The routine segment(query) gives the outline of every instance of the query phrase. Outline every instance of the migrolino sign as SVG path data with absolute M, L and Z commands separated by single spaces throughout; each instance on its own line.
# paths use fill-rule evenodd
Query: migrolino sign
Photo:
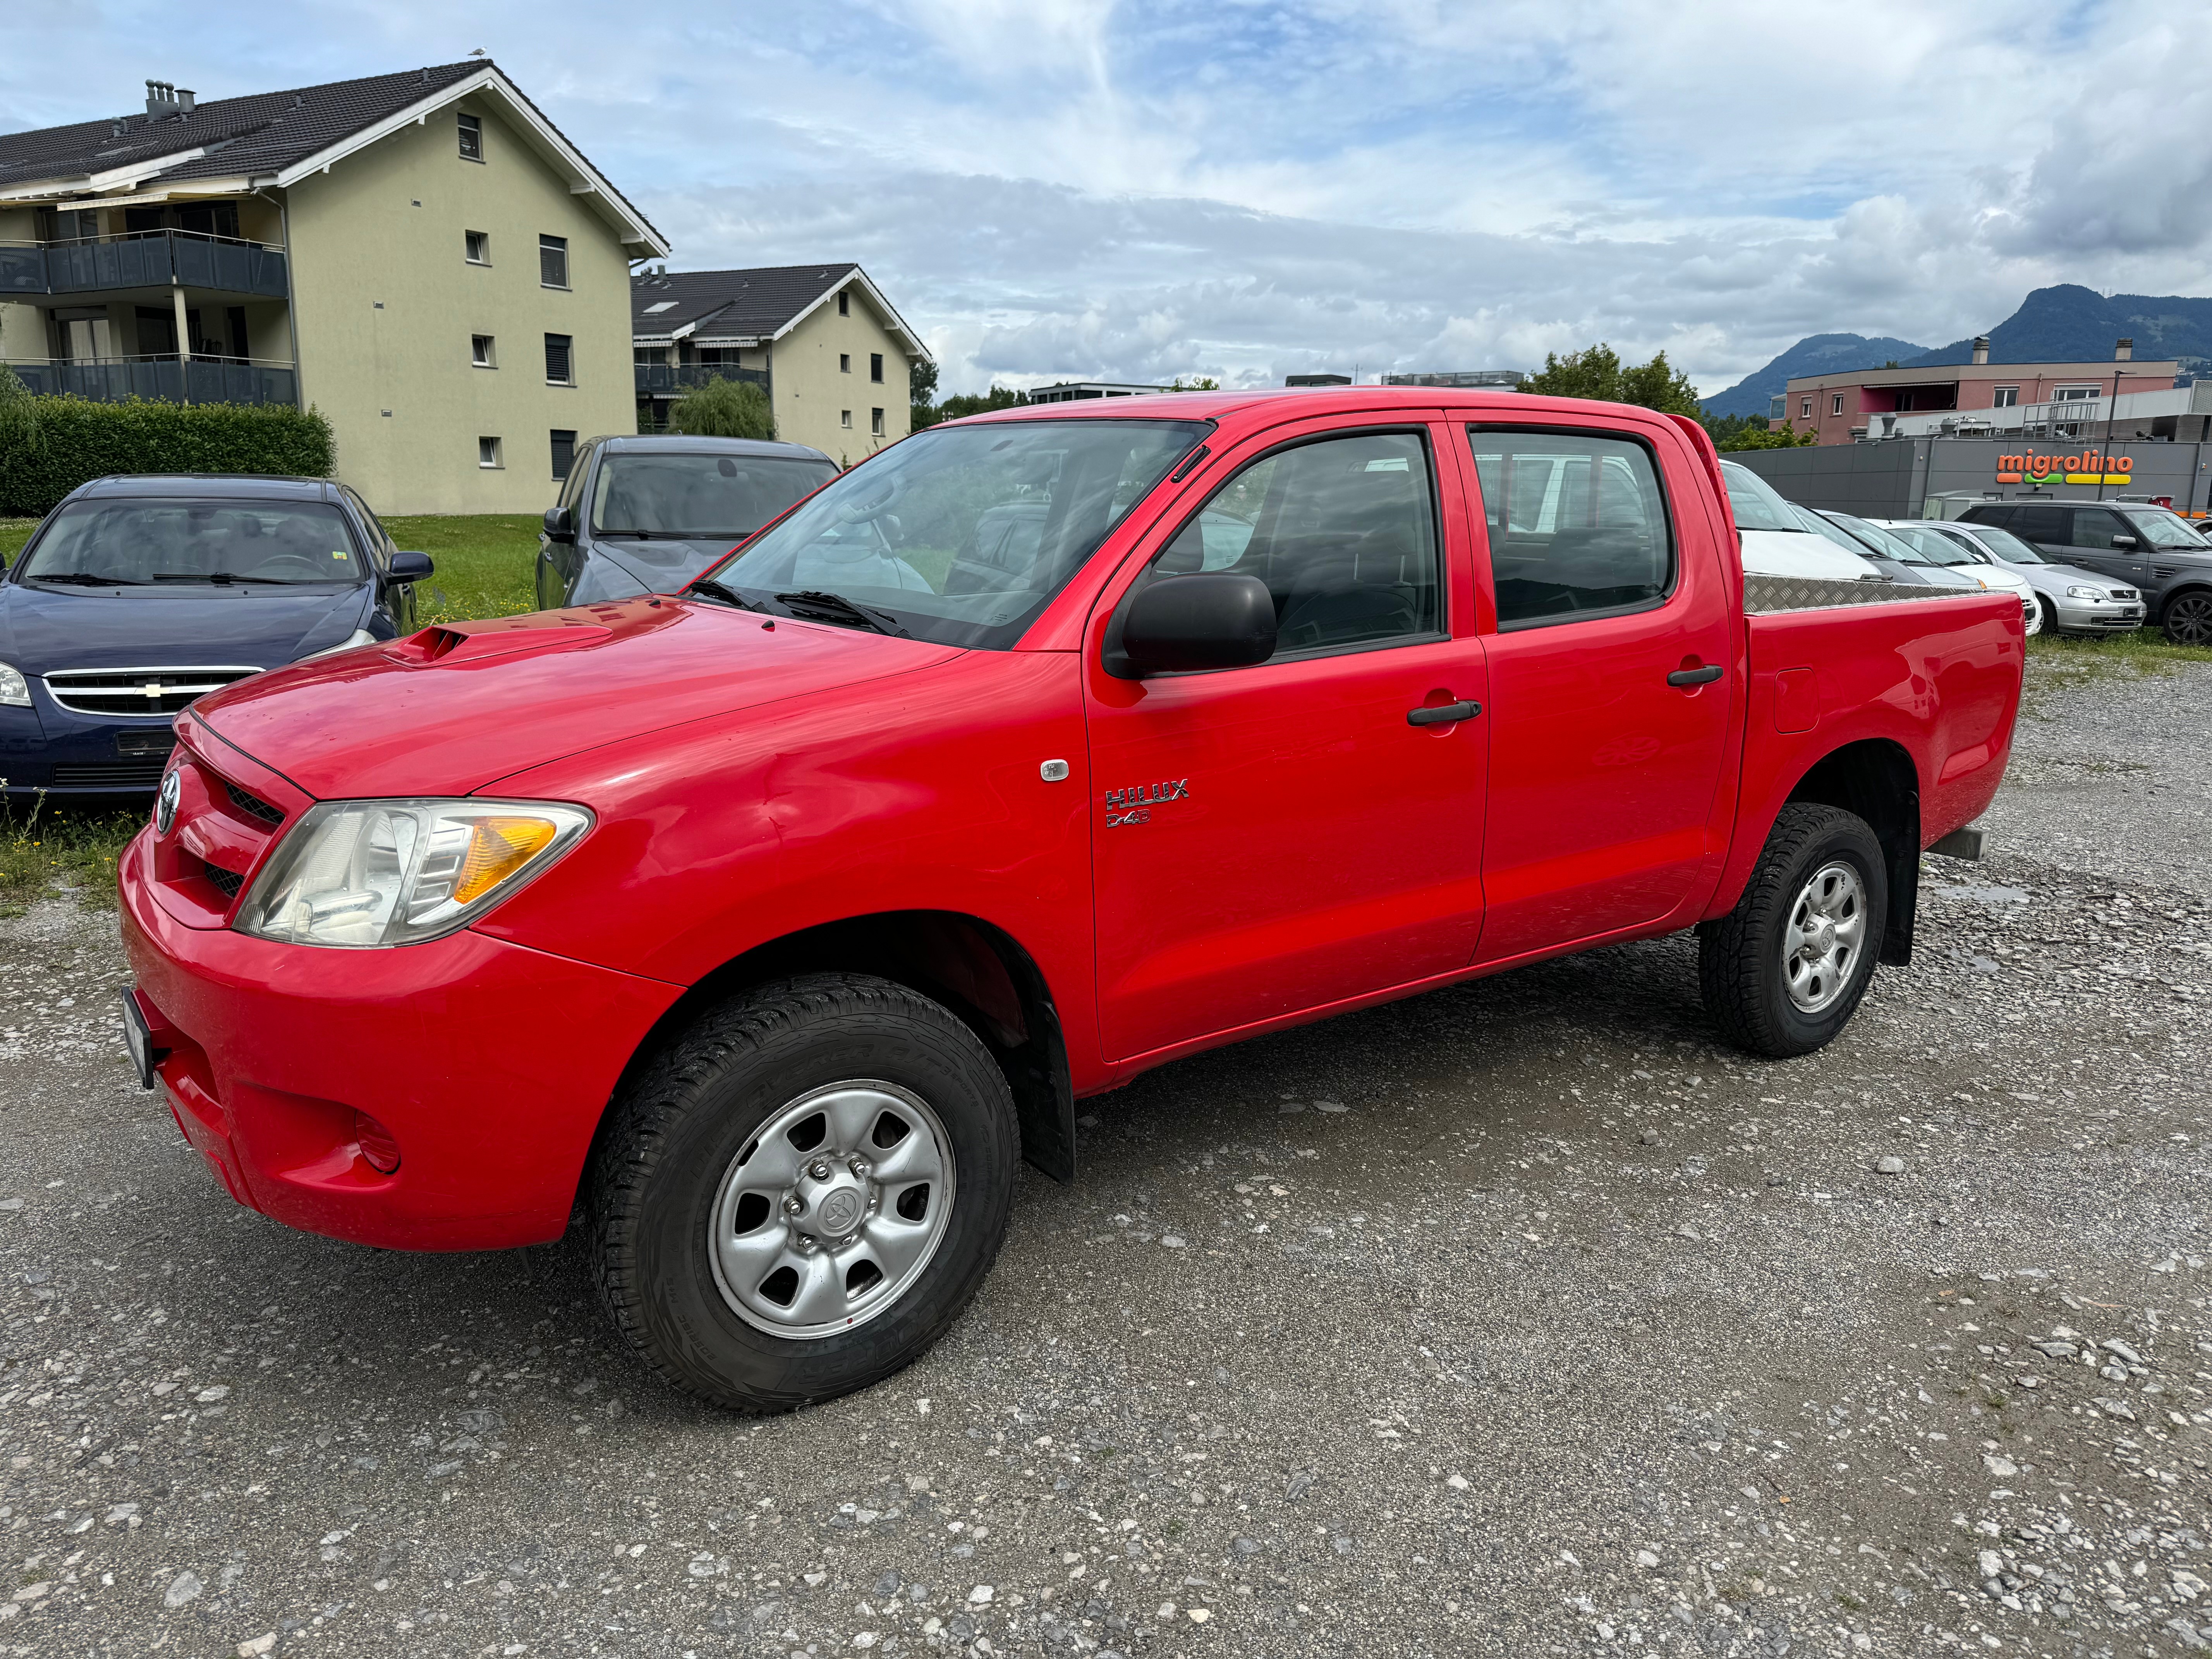
M 2110 455 L 2093 447 L 2082 453 L 2066 455 L 2028 453 L 2000 454 L 1996 459 L 1996 482 L 2002 483 L 2087 484 L 2125 485 L 2131 482 L 2131 459 L 2123 455 Z

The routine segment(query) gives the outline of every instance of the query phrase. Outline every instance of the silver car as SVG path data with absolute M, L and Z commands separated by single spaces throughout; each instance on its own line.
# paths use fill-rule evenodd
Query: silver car
M 2138 590 L 2098 574 L 2050 560 L 2027 543 L 2002 527 L 1962 520 L 1925 520 L 1918 526 L 1925 532 L 1939 533 L 1978 556 L 2011 568 L 2029 583 L 2043 611 L 2044 627 L 2061 635 L 2098 635 L 2138 631 L 2143 625 L 2147 608 Z

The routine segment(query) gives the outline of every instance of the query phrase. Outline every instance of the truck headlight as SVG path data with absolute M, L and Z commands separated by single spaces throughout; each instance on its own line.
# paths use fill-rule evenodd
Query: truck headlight
M 29 707 L 33 703 L 26 678 L 14 666 L 0 662 L 0 706 Z
M 462 927 L 548 866 L 588 830 L 594 819 L 585 808 L 562 804 L 433 799 L 325 802 L 313 807 L 285 837 L 255 880 L 234 925 L 240 932 L 278 942 L 352 948 L 400 945 L 434 939 Z
M 2098 601 L 2106 600 L 2111 596 L 2101 588 L 2081 585 L 2071 585 L 2066 590 L 2069 598 L 2079 599 Z

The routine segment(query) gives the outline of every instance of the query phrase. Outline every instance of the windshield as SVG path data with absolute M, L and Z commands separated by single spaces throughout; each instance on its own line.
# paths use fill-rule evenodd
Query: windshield
M 1934 562 L 1911 544 L 1867 521 L 1853 515 L 1838 513 L 1823 515 L 1881 555 L 1905 564 L 1926 567 Z
M 2008 531 L 1997 526 L 1977 524 L 1969 532 L 1950 532 L 1947 533 L 1955 536 L 1968 534 L 2000 560 L 2008 563 L 2022 565 L 2040 565 L 2051 562 L 2031 545 Z
M 64 585 L 356 584 L 363 579 L 362 562 L 343 514 L 328 504 L 249 500 L 197 501 L 139 498 L 76 502 L 62 509 L 17 566 L 15 579 Z
M 2152 548 L 2204 551 L 2207 543 L 2178 515 L 2163 511 L 2139 508 L 2126 508 L 2122 513 Z
M 599 468 L 590 524 L 594 534 L 720 538 L 749 535 L 837 474 L 829 462 L 789 457 L 678 453 L 610 454 Z
M 886 627 L 939 643 L 1006 649 L 1138 501 L 1211 429 L 1206 422 L 1112 419 L 1004 421 L 930 428 L 902 441 L 847 473 L 708 574 L 750 603 L 790 610 L 779 596 L 796 596 L 811 618 Z M 865 609 L 860 619 L 825 614 L 823 595 Z
M 1804 533 L 1804 527 L 1796 516 L 1794 508 L 1768 483 L 1740 464 L 1723 461 L 1721 465 L 1734 520 L 1739 530 L 1771 531 Z
M 1972 550 L 1960 545 L 1939 532 L 1914 526 L 1876 526 L 1909 544 L 1935 563 L 1952 567 L 1973 565 L 1980 562 Z

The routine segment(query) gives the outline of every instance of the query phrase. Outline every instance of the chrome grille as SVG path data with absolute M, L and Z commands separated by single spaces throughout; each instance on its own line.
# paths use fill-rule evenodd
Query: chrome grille
M 167 717 L 180 712 L 200 696 L 262 672 L 252 666 L 151 666 L 54 672 L 43 677 L 47 690 L 61 708 L 89 715 Z
M 2138 591 L 2132 588 L 2118 586 L 2108 589 L 2111 598 L 2116 600 L 2131 601 L 2139 598 Z

